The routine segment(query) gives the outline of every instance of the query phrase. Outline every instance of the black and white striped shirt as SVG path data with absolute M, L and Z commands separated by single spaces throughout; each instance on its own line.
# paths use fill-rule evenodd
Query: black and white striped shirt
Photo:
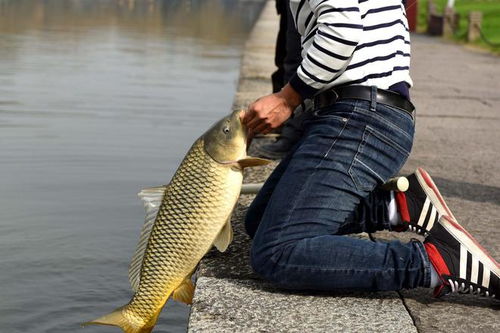
M 290 0 L 290 7 L 298 30 L 302 37 L 302 51 L 303 61 L 290 81 L 293 88 L 304 98 L 309 98 L 320 92 L 335 86 L 350 84 L 374 85 L 385 90 L 395 84 L 404 82 L 411 86 L 412 82 L 409 74 L 410 60 L 410 36 L 404 6 L 400 0 Z

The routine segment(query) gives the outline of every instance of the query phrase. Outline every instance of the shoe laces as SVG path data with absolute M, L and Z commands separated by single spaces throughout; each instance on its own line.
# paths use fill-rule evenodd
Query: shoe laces
M 420 235 L 426 236 L 430 233 L 428 231 L 419 226 L 414 225 L 410 224 L 409 223 L 408 230 L 415 233 L 416 233 Z
M 490 293 L 486 288 L 482 288 L 478 286 L 474 289 L 474 286 L 465 282 L 461 282 L 455 281 L 451 279 L 447 280 L 451 289 L 451 292 L 454 292 L 464 294 L 469 293 L 475 295 L 484 296 L 488 297 L 495 298 L 495 294 L 490 294 Z

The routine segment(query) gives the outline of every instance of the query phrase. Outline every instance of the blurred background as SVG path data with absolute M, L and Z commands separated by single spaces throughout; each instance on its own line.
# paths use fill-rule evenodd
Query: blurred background
M 230 111 L 238 77 L 241 51 L 245 39 L 264 2 L 259 0 L 0 0 L 0 332 L 74 332 L 80 330 L 80 323 L 100 316 L 127 302 L 132 295 L 127 276 L 128 265 L 143 223 L 143 207 L 136 195 L 142 188 L 167 184 L 193 141 L 215 121 Z M 155 332 L 185 332 L 189 307 L 170 301 L 162 313 Z M 85 332 L 118 332 L 118 327 L 85 327 Z

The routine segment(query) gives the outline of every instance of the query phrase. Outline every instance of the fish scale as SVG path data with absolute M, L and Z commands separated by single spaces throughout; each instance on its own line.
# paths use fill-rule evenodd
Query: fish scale
M 233 182 L 242 180 L 242 172 L 216 162 L 206 154 L 203 145 L 203 139 L 198 139 L 184 159 L 169 185 L 158 214 L 147 246 L 142 267 L 139 287 L 124 314 L 131 322 L 136 322 L 138 318 L 149 318 L 161 308 L 169 296 L 195 268 L 202 257 L 210 248 L 215 238 L 227 220 L 239 194 L 239 188 L 232 186 Z

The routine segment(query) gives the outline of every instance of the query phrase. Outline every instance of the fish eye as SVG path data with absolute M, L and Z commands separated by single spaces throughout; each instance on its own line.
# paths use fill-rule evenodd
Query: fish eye
M 223 130 L 224 133 L 227 134 L 231 131 L 230 130 L 229 127 L 224 127 Z

